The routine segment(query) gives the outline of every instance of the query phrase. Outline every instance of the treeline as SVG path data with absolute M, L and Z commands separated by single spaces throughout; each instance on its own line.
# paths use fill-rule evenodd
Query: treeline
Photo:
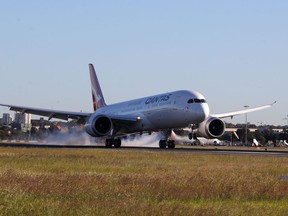
M 248 129 L 247 132 L 247 139 L 248 143 L 251 143 L 253 139 L 255 139 L 263 145 L 270 141 L 271 142 L 275 143 L 281 140 L 288 140 L 288 130 L 284 128 L 282 132 L 276 132 L 272 129 L 274 128 L 267 128 L 262 130 L 257 130 L 254 132 L 253 132 Z M 231 141 L 231 137 L 234 141 L 239 141 L 243 143 L 245 143 L 245 127 L 242 128 L 238 129 L 237 129 L 236 133 L 240 139 L 238 140 L 234 133 L 228 132 L 226 132 L 223 137 L 220 138 L 220 140 L 222 140 Z

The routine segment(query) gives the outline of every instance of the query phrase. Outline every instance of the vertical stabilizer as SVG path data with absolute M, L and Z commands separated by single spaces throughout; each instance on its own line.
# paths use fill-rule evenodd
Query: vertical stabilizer
M 96 73 L 93 64 L 89 64 L 89 68 L 91 83 L 92 92 L 93 108 L 95 112 L 98 108 L 100 108 L 106 106 L 106 105 L 102 92 L 98 79 L 96 75 Z

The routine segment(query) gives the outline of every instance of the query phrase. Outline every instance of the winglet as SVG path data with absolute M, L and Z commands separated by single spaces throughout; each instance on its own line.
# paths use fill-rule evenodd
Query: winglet
M 106 106 L 106 105 L 102 92 L 98 79 L 96 75 L 96 73 L 93 64 L 89 64 L 89 68 L 91 84 L 92 93 L 93 107 L 94 111 L 95 111 L 99 108 Z

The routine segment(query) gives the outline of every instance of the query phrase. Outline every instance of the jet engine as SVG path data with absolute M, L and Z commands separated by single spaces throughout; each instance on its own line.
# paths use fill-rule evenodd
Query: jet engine
M 112 129 L 113 129 L 113 125 L 111 119 L 108 117 L 104 115 L 98 115 L 90 117 L 90 118 L 86 124 L 85 127 L 86 132 L 90 135 L 94 137 L 100 137 L 105 136 L 110 134 Z
M 222 136 L 224 134 L 225 130 L 225 125 L 224 121 L 218 118 L 209 116 L 206 120 L 201 123 L 200 124 L 198 130 L 198 136 L 204 137 L 209 139 L 218 138 Z

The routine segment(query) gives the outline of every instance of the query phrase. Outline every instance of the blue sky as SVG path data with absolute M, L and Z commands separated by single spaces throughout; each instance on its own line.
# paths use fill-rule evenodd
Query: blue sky
M 152 1 L 148 0 L 98 1 L 45 0 L 31 1 L 10 0 L 0 2 L 0 24 L 1 28 L 0 53 L 1 62 L 0 67 L 0 102 L 4 103 L 74 111 L 92 111 L 90 83 L 88 72 L 88 63 L 94 63 L 107 104 L 165 92 L 182 89 L 198 90 L 207 98 L 212 114 L 242 109 L 244 105 L 254 106 L 268 104 L 276 100 L 277 104 L 271 109 L 248 114 L 248 121 L 255 124 L 287 124 L 284 120 L 288 113 L 287 87 L 288 73 L 288 1 L 283 0 L 199 1 L 171 1 L 167 0 Z M 244 123 L 245 115 L 233 118 L 233 123 Z M 0 108 L 0 114 L 8 110 L 4 108 Z

